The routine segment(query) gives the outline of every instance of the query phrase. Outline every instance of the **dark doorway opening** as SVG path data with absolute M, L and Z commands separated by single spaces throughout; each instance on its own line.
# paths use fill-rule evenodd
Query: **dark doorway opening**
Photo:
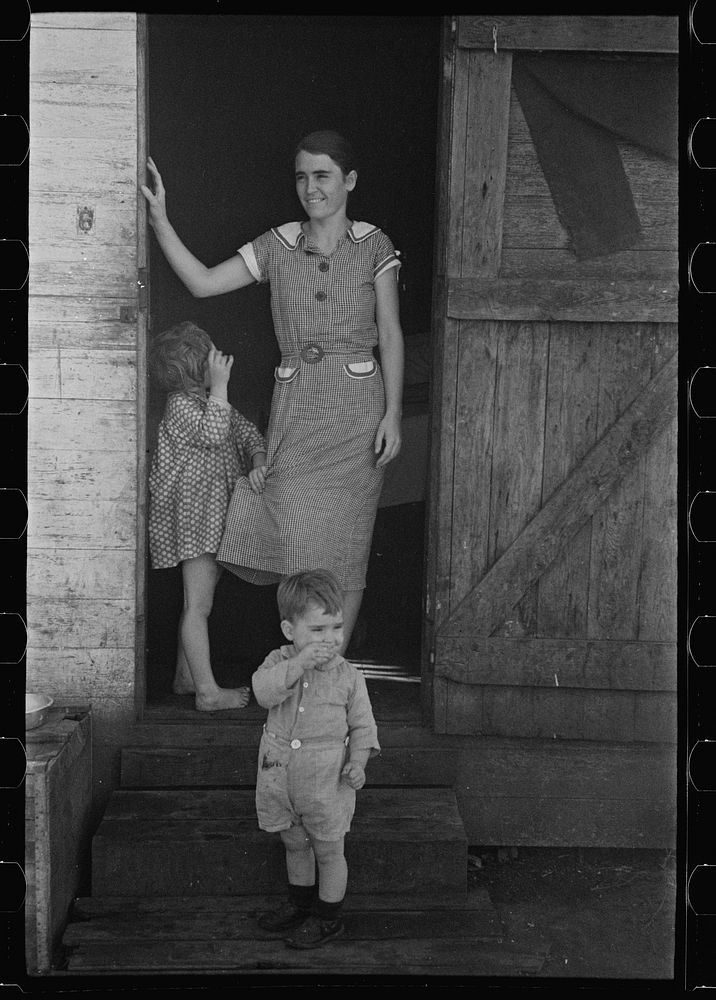
M 151 15 L 148 20 L 148 148 L 163 175 L 170 218 L 187 245 L 204 263 L 215 264 L 270 227 L 302 217 L 294 192 L 292 150 L 301 135 L 318 128 L 334 128 L 350 137 L 359 155 L 359 182 L 350 202 L 351 217 L 377 224 L 388 233 L 403 257 L 400 281 L 401 318 L 406 340 L 406 387 L 404 399 L 404 450 L 389 474 L 377 518 L 363 606 L 349 654 L 354 660 L 398 666 L 419 674 L 421 621 L 435 175 L 439 73 L 440 18 L 399 16 Z M 208 331 L 220 349 L 236 356 L 229 391 L 232 404 L 265 431 L 268 420 L 274 367 L 278 358 L 265 285 L 210 299 L 194 299 L 173 274 L 154 244 L 150 244 L 150 337 L 178 321 L 192 319 Z M 275 604 L 275 587 L 253 587 L 225 572 L 219 584 L 210 623 L 213 666 L 219 684 L 244 684 L 267 652 L 282 641 Z M 148 570 L 147 691 L 150 702 L 170 693 L 176 652 L 176 630 L 182 598 L 181 571 Z M 153 449 L 164 396 L 149 386 L 148 447 Z

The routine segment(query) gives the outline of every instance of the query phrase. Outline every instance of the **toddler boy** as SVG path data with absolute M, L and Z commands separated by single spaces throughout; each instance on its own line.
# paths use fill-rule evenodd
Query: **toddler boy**
M 258 823 L 262 830 L 280 833 L 285 848 L 288 879 L 288 900 L 280 909 L 259 915 L 258 924 L 266 930 L 295 932 L 285 940 L 291 948 L 315 948 L 343 933 L 342 906 L 348 880 L 343 842 L 355 809 L 355 791 L 364 786 L 366 761 L 380 750 L 375 722 L 363 675 L 341 656 L 343 637 L 342 593 L 334 576 L 325 569 L 291 575 L 280 582 L 277 595 L 282 631 L 291 644 L 272 651 L 251 678 L 257 702 L 269 710 L 260 745 L 256 791 Z M 318 894 L 316 890 L 316 865 L 318 869 Z

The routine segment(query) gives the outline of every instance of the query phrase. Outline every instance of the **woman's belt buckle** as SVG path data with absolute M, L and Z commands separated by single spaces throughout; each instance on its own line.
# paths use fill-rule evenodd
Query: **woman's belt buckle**
M 307 363 L 312 364 L 320 362 L 324 356 L 324 350 L 316 342 L 309 342 L 303 346 L 300 352 L 301 359 Z

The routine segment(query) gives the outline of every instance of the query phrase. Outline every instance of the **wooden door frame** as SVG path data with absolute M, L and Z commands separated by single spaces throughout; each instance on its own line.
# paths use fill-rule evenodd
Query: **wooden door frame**
M 148 15 L 138 13 L 136 26 L 137 36 L 137 296 L 136 338 L 137 350 L 136 364 L 137 384 L 136 396 L 137 430 L 137 509 L 135 620 L 135 709 L 138 720 L 142 718 L 146 707 L 147 670 L 147 607 L 148 573 L 147 550 L 148 526 L 148 477 L 147 428 L 148 417 L 147 368 L 147 352 L 149 327 L 148 308 L 148 224 L 146 203 L 138 185 L 145 183 L 148 142 L 148 85 L 147 74 L 148 52 Z

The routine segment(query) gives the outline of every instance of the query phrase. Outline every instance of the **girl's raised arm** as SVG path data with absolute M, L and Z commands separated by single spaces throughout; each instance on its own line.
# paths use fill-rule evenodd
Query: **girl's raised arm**
M 238 254 L 210 268 L 197 259 L 183 243 L 169 221 L 166 211 L 166 193 L 161 176 L 151 156 L 146 166 L 152 176 L 153 190 L 147 185 L 139 185 L 149 207 L 149 221 L 154 230 L 160 246 L 169 264 L 194 297 L 208 297 L 229 292 L 251 284 L 255 281 L 242 257 Z

